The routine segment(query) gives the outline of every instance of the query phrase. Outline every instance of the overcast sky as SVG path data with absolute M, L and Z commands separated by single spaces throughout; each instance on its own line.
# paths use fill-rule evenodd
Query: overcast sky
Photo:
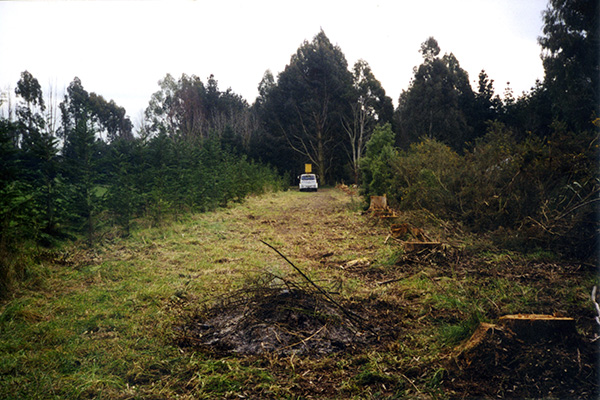
M 430 35 L 436 38 L 443 53 L 453 53 L 466 71 L 475 91 L 479 72 L 484 68 L 494 83 L 496 93 L 503 95 L 508 81 L 516 96 L 531 88 L 537 79 L 544 78 L 537 39 L 542 33 L 542 12 L 547 6 L 547 0 L 447 0 L 331 1 L 325 0 L 281 1 L 246 0 L 139 1 L 0 1 L 0 89 L 13 91 L 22 71 L 27 70 L 37 78 L 45 92 L 50 85 L 61 92 L 77 75 L 88 92 L 95 92 L 125 108 L 135 123 L 147 105 L 151 95 L 158 90 L 157 82 L 170 72 L 176 79 L 183 73 L 200 77 L 205 84 L 209 74 L 214 74 L 221 90 L 229 88 L 252 104 L 257 96 L 257 86 L 268 68 L 276 75 L 283 70 L 304 40 L 311 40 L 322 28 L 332 43 L 340 46 L 350 67 L 360 58 L 366 60 L 395 105 L 401 92 L 408 87 L 415 66 L 421 64 L 420 46 Z

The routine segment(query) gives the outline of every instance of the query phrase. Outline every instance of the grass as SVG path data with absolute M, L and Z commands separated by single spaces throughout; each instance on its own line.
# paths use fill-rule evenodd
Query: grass
M 444 398 L 443 385 L 446 374 L 438 359 L 471 334 L 480 321 L 491 320 L 504 313 L 563 311 L 569 313 L 589 313 L 586 296 L 597 279 L 590 273 L 542 270 L 525 272 L 540 274 L 539 284 L 501 271 L 507 264 L 526 265 L 532 257 L 487 249 L 480 257 L 445 271 L 445 265 L 433 263 L 416 267 L 396 262 L 403 254 L 396 246 L 385 242 L 387 227 L 361 216 L 355 202 L 341 192 L 330 190 L 309 198 L 292 191 L 259 196 L 213 213 L 190 215 L 173 224 L 135 230 L 130 238 L 114 240 L 92 250 L 84 250 L 76 244 L 40 256 L 29 277 L 0 308 L 0 398 L 5 399 L 124 399 L 147 398 L 163 399 L 256 398 L 299 398 L 305 395 L 324 398 L 398 398 L 426 394 Z M 328 287 L 341 287 L 340 296 L 349 299 L 376 299 L 388 302 L 400 316 L 401 333 L 395 341 L 362 352 L 299 358 L 270 355 L 259 357 L 218 356 L 205 352 L 179 349 L 174 339 L 175 329 L 187 311 L 244 285 L 248 279 L 268 270 L 282 276 L 293 273 L 290 266 L 259 240 L 269 242 L 297 264 L 312 279 Z M 341 269 L 340 264 L 366 257 L 371 265 L 362 269 Z M 326 214 L 316 199 L 332 202 L 333 206 Z M 535 256 L 545 262 L 557 261 L 546 254 Z M 399 278 L 381 286 L 382 276 Z M 466 273 L 477 268 L 487 274 Z M 554 284 L 552 293 L 543 285 Z

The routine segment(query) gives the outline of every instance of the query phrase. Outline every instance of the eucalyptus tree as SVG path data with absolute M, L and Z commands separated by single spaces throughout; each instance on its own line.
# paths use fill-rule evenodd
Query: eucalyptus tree
M 281 103 L 279 100 L 280 93 L 277 89 L 277 83 L 273 74 L 270 70 L 266 70 L 258 86 L 258 96 L 252 106 L 252 113 L 258 121 L 255 131 L 251 138 L 249 154 L 251 158 L 273 166 L 281 173 L 290 172 L 294 172 L 296 168 L 295 164 L 298 154 L 291 149 L 286 140 L 285 135 L 280 134 L 280 126 L 277 121 Z
M 323 183 L 328 180 L 340 175 L 344 164 L 342 144 L 344 133 L 341 120 L 349 117 L 352 98 L 352 75 L 348 69 L 348 65 L 341 48 L 333 45 L 322 30 L 310 42 L 304 41 L 291 58 L 290 62 L 278 76 L 277 85 L 268 91 L 267 107 L 269 116 L 266 122 L 270 132 L 273 136 L 284 138 L 288 145 L 296 154 L 295 167 L 307 161 L 313 164 Z M 294 166 L 290 166 L 290 170 L 294 171 Z
M 132 125 L 130 118 L 126 114 L 125 108 L 119 106 L 112 100 L 108 101 L 102 96 L 95 93 L 90 93 L 89 97 L 90 105 L 94 115 L 94 119 L 98 125 L 98 134 L 108 142 L 112 142 L 118 139 L 129 140 L 133 140 Z
M 24 164 L 23 173 L 28 174 L 36 174 L 39 166 L 37 164 L 40 158 L 40 147 L 46 140 L 44 133 L 45 127 L 45 120 L 44 116 L 45 106 L 42 89 L 37 79 L 31 75 L 28 71 L 21 72 L 21 78 L 17 83 L 15 91 L 17 98 L 16 114 L 17 118 L 18 144 L 23 151 L 25 166 Z
M 457 59 L 452 53 L 439 57 L 440 49 L 436 40 L 431 36 L 421 46 L 420 52 L 423 56 L 423 63 L 415 69 L 414 76 L 408 89 L 400 95 L 397 113 L 401 135 L 405 145 L 423 138 L 436 139 L 445 143 L 458 150 L 462 149 L 465 142 L 471 138 L 472 128 L 468 123 L 468 115 L 472 109 L 474 101 L 474 95 L 470 86 L 467 72 L 462 69 Z
M 161 89 L 152 94 L 149 104 L 145 111 L 145 116 L 148 123 L 148 131 L 155 136 L 160 134 L 172 136 L 176 135 L 179 130 L 180 121 L 177 106 L 176 94 L 178 90 L 178 84 L 171 74 L 167 74 L 163 79 L 159 80 L 158 84 Z M 204 90 L 203 85 L 197 89 Z
M 358 184 L 361 159 L 374 128 L 376 124 L 384 124 L 392 121 L 393 113 L 393 105 L 391 99 L 387 96 L 381 84 L 375 77 L 368 63 L 361 59 L 355 63 L 352 71 L 353 77 L 354 100 L 350 106 L 351 111 L 350 115 L 342 119 L 344 130 L 349 138 L 345 143 L 355 183 Z
M 205 85 L 198 76 L 184 74 L 177 80 L 168 74 L 159 82 L 160 90 L 152 95 L 148 106 L 145 111 L 149 131 L 154 135 L 163 134 L 175 139 L 192 140 L 208 138 L 211 132 L 220 137 L 227 129 L 243 137 L 249 135 L 249 107 L 246 101 L 230 89 L 223 92 L 218 87 L 218 82 L 212 74 Z
M 545 74 L 544 85 L 553 101 L 552 108 L 554 117 L 567 123 L 571 129 L 590 129 L 592 121 L 600 116 L 600 20 L 600 3 L 596 0 L 550 0 L 548 7 L 543 15 L 544 22 L 543 35 L 538 39 L 542 49 L 542 57 Z
M 495 94 L 494 85 L 494 80 L 489 78 L 485 70 L 481 70 L 478 76 L 477 92 L 474 93 L 474 106 L 468 116 L 471 125 L 473 129 L 473 138 L 483 136 L 486 132 L 489 121 L 493 121 L 502 117 L 502 101 L 499 96 Z
M 28 136 L 36 135 L 43 130 L 45 122 L 43 116 L 43 112 L 45 108 L 42 89 L 37 79 L 27 71 L 21 72 L 21 77 L 15 89 L 15 93 L 20 100 L 17 105 L 16 114 L 22 130 L 22 140 L 28 140 Z

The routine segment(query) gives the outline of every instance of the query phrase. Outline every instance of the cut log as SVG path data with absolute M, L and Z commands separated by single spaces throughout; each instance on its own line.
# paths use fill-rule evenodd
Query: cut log
M 423 241 L 427 241 L 431 242 L 432 241 L 424 232 L 424 231 L 418 228 L 414 227 L 407 223 L 403 223 L 399 224 L 394 224 L 390 227 L 390 231 L 393 237 L 400 239 L 406 239 L 409 235 L 416 239 Z
M 508 315 L 500 317 L 499 321 L 499 325 L 510 330 L 515 333 L 518 338 L 524 341 L 530 342 L 534 342 L 545 339 L 563 339 L 575 336 L 577 333 L 574 319 L 566 317 L 559 317 L 551 315 L 537 314 L 518 314 L 514 315 Z

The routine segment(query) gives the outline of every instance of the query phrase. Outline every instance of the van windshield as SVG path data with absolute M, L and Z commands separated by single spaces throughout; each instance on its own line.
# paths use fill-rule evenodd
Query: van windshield
M 315 180 L 315 176 L 313 175 L 302 175 L 301 178 L 301 180 L 311 181 Z

